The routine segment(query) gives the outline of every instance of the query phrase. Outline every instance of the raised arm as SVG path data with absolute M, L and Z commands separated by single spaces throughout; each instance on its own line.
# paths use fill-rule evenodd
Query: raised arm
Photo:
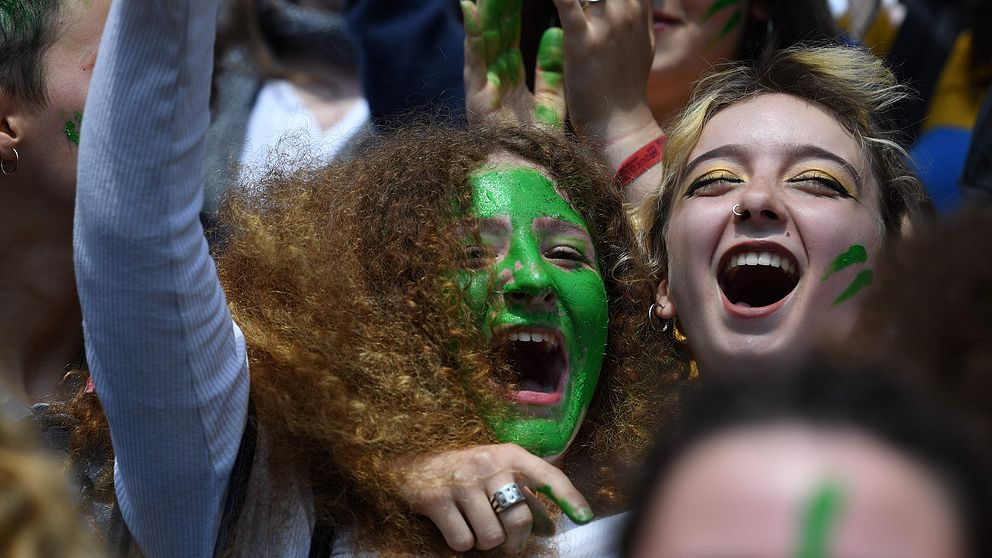
M 211 556 L 223 497 L 243 429 L 248 397 L 248 381 L 243 337 L 233 326 L 198 220 L 202 197 L 204 147 L 217 5 L 215 0 L 122 0 L 113 2 L 86 106 L 80 150 L 75 230 L 76 273 L 83 311 L 87 354 L 96 388 L 109 420 L 116 457 L 115 482 L 124 518 L 146 556 Z

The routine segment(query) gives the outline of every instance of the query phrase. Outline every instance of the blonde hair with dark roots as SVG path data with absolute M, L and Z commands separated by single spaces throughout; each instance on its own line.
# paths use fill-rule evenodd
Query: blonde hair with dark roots
M 666 415 L 673 411 L 678 373 L 668 341 L 644 330 L 653 288 L 618 194 L 609 187 L 609 175 L 581 148 L 561 136 L 537 130 L 500 127 L 457 130 L 421 124 L 367 141 L 353 161 L 271 177 L 255 191 L 234 192 L 221 213 L 231 235 L 218 254 L 218 269 L 235 319 L 246 335 L 252 379 L 251 394 L 276 478 L 284 472 L 306 480 L 314 490 L 318 513 L 366 548 L 385 554 L 452 555 L 434 525 L 416 516 L 398 496 L 404 488 L 395 463 L 414 456 L 497 442 L 483 415 L 507 411 L 505 402 L 494 392 L 492 380 L 507 375 L 507 367 L 470 315 L 453 272 L 467 265 L 462 242 L 471 201 L 468 175 L 495 154 L 510 153 L 541 166 L 589 225 L 608 295 L 610 328 L 605 358 L 596 394 L 580 432 L 561 463 L 598 510 L 615 510 L 624 500 L 621 469 L 637 459 Z
M 909 97 L 909 90 L 898 83 L 894 75 L 881 60 L 863 49 L 841 46 L 799 46 L 773 52 L 765 59 L 747 63 L 732 63 L 700 80 L 689 104 L 668 132 L 660 190 L 647 197 L 640 207 L 638 218 L 646 233 L 645 241 L 653 270 L 660 275 L 667 274 L 667 249 L 665 237 L 677 187 L 684 179 L 689 156 L 710 119 L 721 110 L 765 94 L 782 93 L 813 103 L 828 112 L 851 134 L 862 150 L 878 184 L 881 210 L 880 220 L 888 236 L 898 236 L 903 226 L 917 222 L 929 211 L 929 201 L 921 183 L 907 166 L 907 153 L 898 143 L 898 131 L 887 116 L 892 108 Z

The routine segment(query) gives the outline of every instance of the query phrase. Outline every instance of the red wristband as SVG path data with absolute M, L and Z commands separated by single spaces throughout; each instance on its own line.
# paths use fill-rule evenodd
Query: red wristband
M 648 143 L 627 158 L 619 167 L 616 174 L 616 179 L 619 188 L 624 188 L 652 167 L 661 162 L 663 156 L 664 146 L 668 136 L 662 135 Z

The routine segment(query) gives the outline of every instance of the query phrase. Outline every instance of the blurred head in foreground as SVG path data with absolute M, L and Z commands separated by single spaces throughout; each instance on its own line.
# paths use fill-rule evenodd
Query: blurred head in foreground
M 984 555 L 988 548 L 989 488 L 985 458 L 954 426 L 949 417 L 923 403 L 907 387 L 876 370 L 841 371 L 813 368 L 796 374 L 752 375 L 708 381 L 689 401 L 681 432 L 661 444 L 648 466 L 648 480 L 625 537 L 623 555 L 640 558 L 782 558 L 798 556 L 861 558 L 959 557 Z
M 7 420 L 0 416 L 0 556 L 11 558 L 41 558 L 45 557 L 88 558 L 97 556 L 94 545 L 84 532 L 78 508 L 71 498 L 63 470 L 39 452 L 33 443 L 33 437 L 9 424 Z

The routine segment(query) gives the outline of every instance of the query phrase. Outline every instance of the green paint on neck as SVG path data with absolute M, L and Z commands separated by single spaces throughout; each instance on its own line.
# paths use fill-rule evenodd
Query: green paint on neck
M 80 136 L 82 116 L 81 112 L 76 111 L 73 116 L 73 119 L 66 122 L 64 129 L 64 133 L 71 142 L 78 146 L 80 140 Z
M 825 280 L 835 273 L 852 265 L 864 263 L 867 261 L 868 255 L 863 245 L 852 245 L 847 251 L 837 256 L 824 273 L 823 280 Z
M 542 493 L 553 501 L 559 506 L 566 515 L 570 519 L 575 523 L 581 525 L 590 522 L 594 517 L 592 510 L 587 507 L 576 507 L 566 500 L 560 498 L 555 495 L 552 489 L 548 484 L 537 488 L 536 491 Z
M 805 511 L 799 548 L 797 549 L 796 558 L 826 558 L 828 555 L 830 536 L 838 518 L 842 502 L 842 494 L 839 488 L 831 483 L 824 483 L 817 490 L 810 499 Z
M 859 272 L 852 282 L 837 298 L 832 304 L 836 306 L 846 301 L 858 293 L 864 288 L 872 284 L 873 280 L 873 272 L 870 268 Z

